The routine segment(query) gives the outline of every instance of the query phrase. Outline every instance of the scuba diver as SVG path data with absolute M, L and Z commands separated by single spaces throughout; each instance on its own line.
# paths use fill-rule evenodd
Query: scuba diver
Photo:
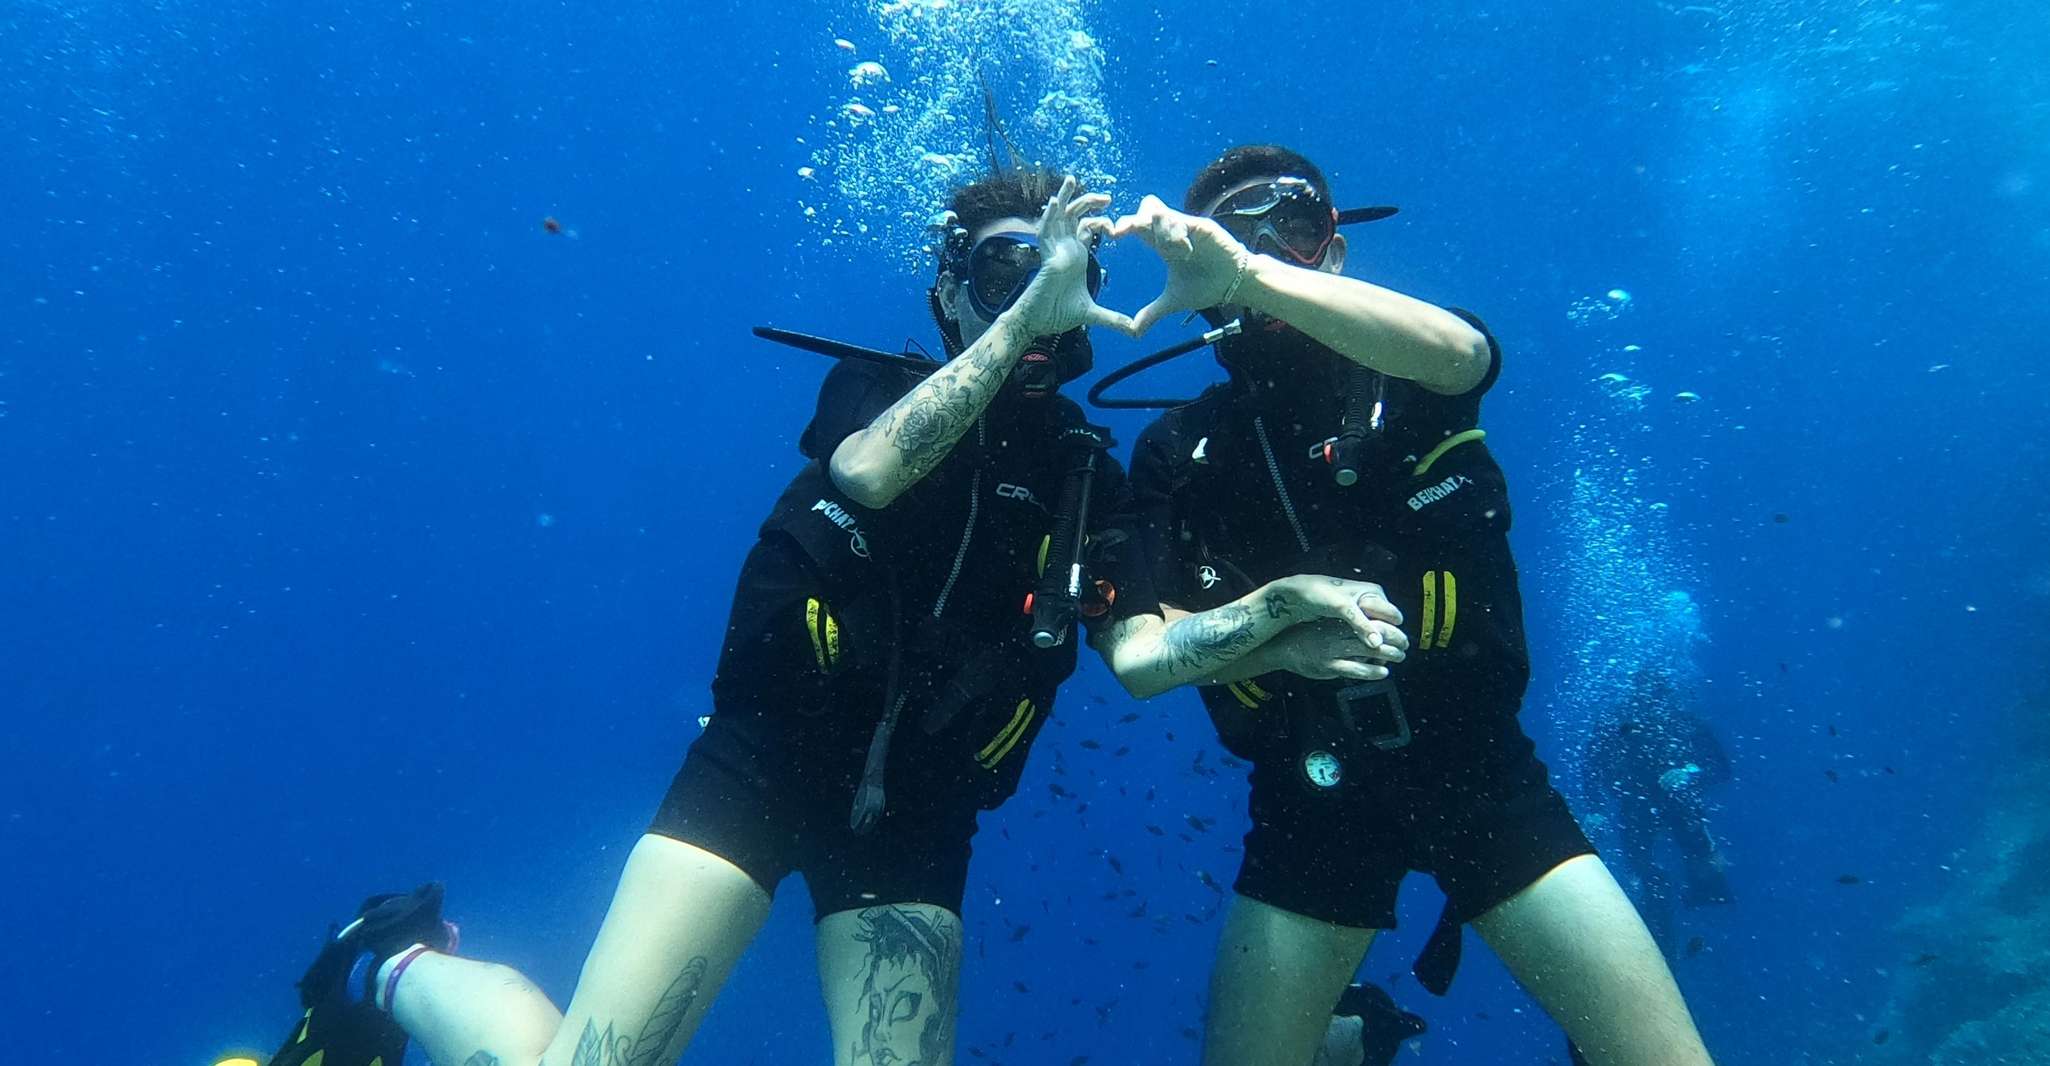
M 1130 320 L 1094 302 L 1102 276 L 1092 246 L 1109 230 L 1108 197 L 1083 193 L 1074 179 L 1012 167 L 956 191 L 937 234 L 938 274 L 927 299 L 950 356 L 942 365 L 768 330 L 765 335 L 846 357 L 827 375 L 800 447 L 811 461 L 785 489 L 743 565 L 712 690 L 714 710 L 629 859 L 566 1012 L 510 968 L 455 956 L 438 886 L 368 900 L 355 920 L 331 934 L 299 985 L 305 1009 L 272 1066 L 397 1066 L 409 1035 L 441 1066 L 674 1062 L 683 1052 L 730 971 L 764 924 L 778 883 L 802 872 L 815 909 L 818 964 L 837 1064 L 937 1066 L 952 1060 L 968 860 L 979 813 L 1006 800 L 1076 658 L 1078 626 L 1096 634 L 1130 616 L 1158 619 L 1122 469 L 1107 453 L 1113 442 L 1057 390 L 1090 367 L 1089 326 L 1130 330 Z M 1394 612 L 1370 585 L 1344 581 L 1290 598 L 1293 616 L 1334 620 L 1355 634 L 1364 673 L 1382 673 L 1403 642 Z M 1175 675 L 1178 648 L 1156 635 L 1125 640 L 1117 650 L 1129 671 Z
M 1612 808 L 1624 869 L 1636 883 L 1634 897 L 1652 933 L 1669 960 L 1676 957 L 1674 898 L 1689 908 L 1735 901 L 1726 873 L 1728 863 L 1707 824 L 1706 790 L 1726 783 L 1732 774 L 1728 755 L 1706 721 L 1685 709 L 1683 696 L 1668 669 L 1647 665 L 1636 672 L 1628 700 L 1618 713 L 1598 726 L 1585 758 L 1585 785 Z M 1677 888 L 1660 861 L 1660 841 L 1670 838 L 1684 868 Z
M 1390 678 L 1371 681 L 1274 667 L 1271 649 L 1330 633 L 1327 625 L 1299 626 L 1202 679 L 1201 693 L 1225 748 L 1251 762 L 1250 831 L 1210 986 L 1204 1060 L 1210 1066 L 1299 1066 L 1314 1059 L 1338 998 L 1378 930 L 1393 927 L 1398 885 L 1410 870 L 1432 873 L 1449 900 L 1417 973 L 1434 992 L 1447 987 L 1468 922 L 1596 1063 L 1682 1066 L 1710 1061 L 1665 961 L 1615 879 L 1595 854 L 1516 719 L 1529 675 L 1505 478 L 1479 430 L 1480 401 L 1501 372 L 1499 348 L 1478 318 L 1341 275 L 1348 251 L 1339 224 L 1387 217 L 1392 207 L 1337 212 L 1322 172 L 1298 152 L 1255 144 L 1231 149 L 1196 175 L 1179 212 L 1150 196 L 1111 232 L 1144 240 L 1167 264 L 1165 291 L 1134 317 L 1140 330 L 1179 312 L 1203 313 L 1229 381 L 1179 403 L 1145 430 L 1132 457 L 1132 481 L 1168 625 L 1291 573 L 1376 583 L 1408 622 L 1409 648 Z M 1149 627 L 1150 616 L 1133 616 L 1117 627 Z

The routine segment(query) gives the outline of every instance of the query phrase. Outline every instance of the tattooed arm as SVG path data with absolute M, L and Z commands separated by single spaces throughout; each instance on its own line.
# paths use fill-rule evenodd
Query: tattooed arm
M 1092 642 L 1128 692 L 1147 699 L 1183 684 L 1224 683 L 1279 669 L 1315 671 L 1311 650 L 1321 653 L 1316 661 L 1328 664 L 1325 675 L 1373 679 L 1386 676 L 1386 663 L 1400 662 L 1409 641 L 1399 628 L 1403 617 L 1375 584 L 1313 575 L 1299 575 L 1274 581 L 1231 603 L 1195 614 L 1167 608 L 1165 617 L 1148 614 L 1125 619 Z M 1345 628 L 1340 635 L 1316 624 L 1332 620 Z M 1308 639 L 1294 634 L 1275 640 L 1302 623 Z
M 939 464 L 1000 391 L 1032 337 L 1011 314 L 1005 313 L 965 351 L 916 386 L 866 427 L 846 438 L 833 452 L 830 469 L 835 485 L 866 508 L 885 508 Z
M 831 456 L 830 471 L 836 486 L 866 508 L 886 507 L 938 465 L 999 392 L 1031 340 L 1093 325 L 1130 331 L 1130 318 L 1097 306 L 1087 286 L 1090 242 L 1108 230 L 1110 221 L 1100 216 L 1111 201 L 1103 194 L 1082 194 L 1074 178 L 1067 178 L 1043 210 L 1035 228 L 1043 261 L 1015 305 L 998 315 L 981 337 L 866 426 L 840 443 Z M 942 302 L 963 283 L 950 272 L 941 274 Z

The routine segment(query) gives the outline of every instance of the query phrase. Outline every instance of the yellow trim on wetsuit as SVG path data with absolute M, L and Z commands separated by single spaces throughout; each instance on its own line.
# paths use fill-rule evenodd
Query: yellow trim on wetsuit
M 1486 431 L 1475 428 L 1451 436 L 1427 453 L 1416 465 L 1413 470 L 1413 475 L 1422 475 L 1428 472 L 1438 459 L 1453 448 L 1465 443 L 1486 439 Z
M 1251 680 L 1227 683 L 1225 687 L 1245 709 L 1256 710 L 1262 704 L 1272 699 L 1272 695 L 1263 689 L 1255 682 Z
M 806 611 L 807 632 L 814 647 L 815 658 L 821 671 L 828 671 L 836 664 L 840 654 L 839 627 L 829 608 L 820 600 L 814 597 L 807 600 Z
M 1038 576 L 1044 576 L 1047 566 L 1051 543 L 1051 537 L 1049 533 L 1043 537 L 1037 553 L 1037 568 L 1036 572 Z
M 1448 647 L 1451 641 L 1457 617 L 1457 581 L 1453 572 L 1446 570 L 1443 574 L 1443 624 L 1435 646 L 1441 649 Z
M 1023 735 L 1037 709 L 1029 698 L 1020 701 L 1011 720 L 975 757 L 987 769 L 992 769 L 1005 758 Z
M 1425 572 L 1422 579 L 1422 616 L 1419 645 L 1421 650 L 1427 650 L 1432 647 L 1436 630 L 1437 570 Z

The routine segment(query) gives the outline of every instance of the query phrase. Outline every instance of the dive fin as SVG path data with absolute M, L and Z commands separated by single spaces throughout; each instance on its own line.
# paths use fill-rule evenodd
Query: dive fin
M 294 1023 L 267 1066 L 402 1066 L 408 1039 L 403 1029 L 375 1003 L 374 985 L 381 962 L 418 943 L 439 951 L 454 950 L 456 935 L 453 925 L 442 919 L 443 886 L 430 882 L 410 893 L 372 896 L 363 903 L 355 920 L 331 932 L 318 955 L 298 984 L 303 1014 Z

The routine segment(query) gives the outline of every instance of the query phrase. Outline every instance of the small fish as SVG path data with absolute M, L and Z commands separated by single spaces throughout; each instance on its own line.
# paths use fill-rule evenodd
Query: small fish
M 1827 725 L 1828 736 L 1837 737 L 1839 733 L 1837 726 L 1833 723 Z
M 1136 919 L 1146 916 L 1147 910 L 1147 903 L 1142 900 L 1133 910 L 1128 913 L 1128 917 Z
M 1093 739 L 1085 739 L 1080 742 L 1081 747 L 1088 750 L 1100 750 L 1102 746 L 1101 743 Z
M 1148 824 L 1144 826 L 1146 831 L 1155 836 L 1165 836 L 1165 830 L 1155 824 Z
M 552 235 L 561 235 L 564 231 L 563 224 L 556 218 L 552 216 L 548 216 L 543 219 L 541 224 L 545 232 Z
M 1224 889 L 1213 876 L 1205 870 L 1199 869 L 1194 872 L 1197 879 L 1205 888 L 1221 895 Z
M 1031 989 L 1022 981 L 1013 980 L 1013 986 L 1016 991 L 1022 994 L 1029 994 Z
M 1194 1041 L 1198 1039 L 1200 1034 L 1194 1027 L 1183 1027 L 1178 1031 L 1182 1037 L 1187 1040 Z
M 1133 969 L 1138 970 L 1146 970 L 1150 965 L 1149 960 L 1142 959 L 1133 961 Z
M 1132 749 L 1128 746 L 1121 746 L 1112 752 L 1112 757 L 1122 757 L 1128 755 Z
M 1206 832 L 1215 821 L 1214 819 L 1205 819 L 1194 814 L 1186 815 L 1186 821 L 1191 827 L 1199 832 Z
M 1910 961 L 1910 965 L 1921 967 L 1938 960 L 1941 956 L 1936 953 L 1925 952 L 1917 955 Z
M 1050 783 L 1048 787 L 1050 794 L 1057 799 L 1062 799 L 1071 798 L 1075 795 L 1062 786 L 1057 783 Z
M 1031 930 L 1030 924 L 1021 924 L 1014 928 L 1009 938 L 1010 942 L 1017 943 L 1025 939 Z
M 1099 705 L 1104 705 L 1108 702 L 1106 698 L 1100 695 L 1093 695 L 1089 698 L 1092 703 Z M 1130 718 L 1136 718 L 1137 714 L 1128 716 Z
M 844 51 L 852 52 L 856 50 L 855 44 L 849 40 L 842 38 L 837 38 L 832 42 L 836 47 Z
M 1772 517 L 1774 524 L 1786 524 L 1790 522 L 1790 517 L 1787 513 L 1781 512 L 1775 512 Z
M 1129 724 L 1138 721 L 1142 715 L 1134 712 L 1121 716 L 1118 720 L 1118 724 Z
M 1836 880 L 1840 885 L 1853 885 L 1860 884 L 1862 880 L 1859 876 L 1847 873 L 1839 876 Z
M 1090 1056 L 1085 1054 L 1073 1057 L 1069 1062 L 1068 1066 L 1082 1066 L 1090 1061 Z
M 1122 863 L 1116 856 L 1112 855 L 1106 854 L 1106 859 L 1107 863 L 1114 872 L 1121 875 L 1124 869 Z
M 1790 666 L 1785 662 L 1780 662 L 1777 664 L 1780 673 L 1784 675 L 1790 672 Z
M 1890 766 L 1885 766 L 1881 768 L 1886 775 L 1896 775 L 1896 770 Z
M 1834 770 L 1825 769 L 1823 772 L 1827 779 L 1833 783 L 1840 781 L 1838 773 Z
M 1705 948 L 1705 939 L 1700 936 L 1695 936 L 1688 941 L 1685 947 L 1685 957 L 1692 958 L 1700 954 Z
M 1880 1029 L 1874 1036 L 1872 1042 L 1876 1045 L 1882 1045 L 1886 1043 L 1890 1037 L 1890 1031 L 1885 1029 Z

